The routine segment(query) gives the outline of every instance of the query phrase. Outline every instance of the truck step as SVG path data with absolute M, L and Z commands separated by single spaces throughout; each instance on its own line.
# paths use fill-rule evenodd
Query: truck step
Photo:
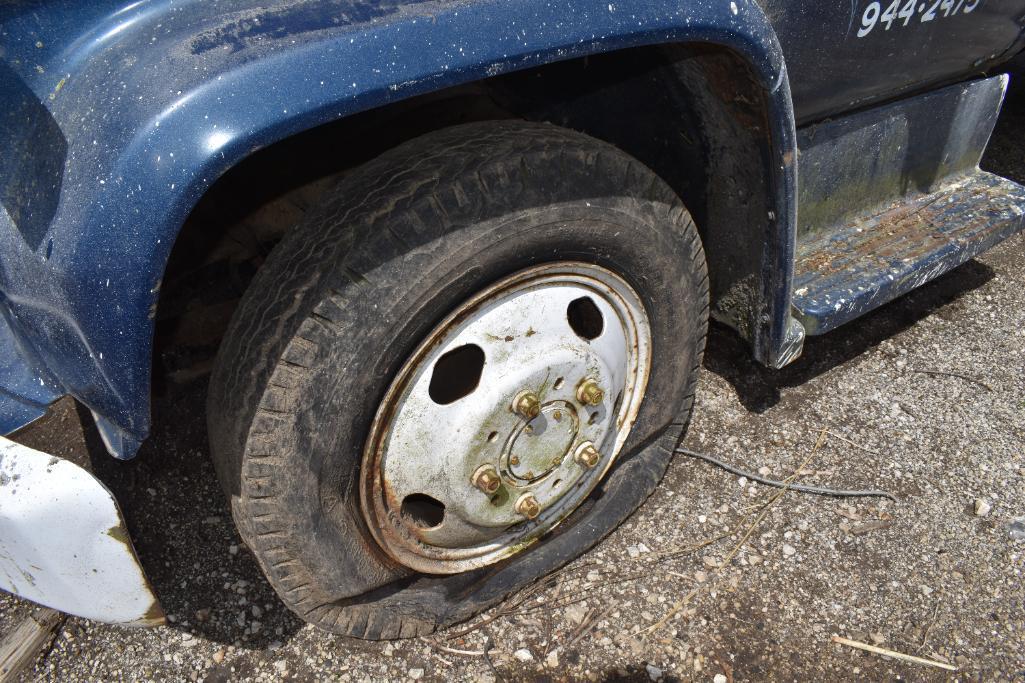
M 837 229 L 815 232 L 798 237 L 793 303 L 808 335 L 822 334 L 939 276 L 1025 228 L 1025 187 L 996 175 L 976 170 L 931 193 L 884 206 Z

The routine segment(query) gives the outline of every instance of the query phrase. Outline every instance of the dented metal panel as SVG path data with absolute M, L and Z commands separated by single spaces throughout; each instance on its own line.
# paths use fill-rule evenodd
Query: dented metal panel
M 72 463 L 0 437 L 0 588 L 19 596 L 77 616 L 117 624 L 152 626 L 164 623 L 164 614 L 139 563 L 117 504 L 109 490 L 91 474 Z

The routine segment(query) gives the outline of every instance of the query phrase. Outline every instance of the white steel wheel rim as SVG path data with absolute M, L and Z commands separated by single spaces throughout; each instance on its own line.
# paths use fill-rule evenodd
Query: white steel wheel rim
M 361 507 L 369 530 L 382 549 L 398 563 L 424 573 L 451 574 L 486 566 L 523 550 L 556 526 L 583 502 L 612 466 L 638 414 L 650 370 L 652 334 L 641 298 L 624 280 L 605 268 L 580 262 L 561 262 L 531 268 L 501 280 L 460 305 L 423 340 L 395 377 L 375 415 L 364 452 L 361 473 Z M 495 494 L 478 485 L 475 476 L 490 465 L 502 483 Z M 535 394 L 540 412 L 535 418 L 513 405 L 526 391 Z M 600 400 L 580 395 L 580 385 L 588 379 L 604 392 Z M 528 495 L 533 496 L 541 513 L 531 519 Z M 586 458 L 586 442 L 592 444 L 599 454 Z M 478 371 L 478 381 L 466 391 Z

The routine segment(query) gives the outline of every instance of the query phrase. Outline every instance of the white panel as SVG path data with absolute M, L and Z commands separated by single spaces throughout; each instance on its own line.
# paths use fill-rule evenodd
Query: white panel
M 111 623 L 157 625 L 164 622 L 164 616 L 139 563 L 116 502 L 107 488 L 87 471 L 65 460 L 34 450 L 0 437 L 0 587 L 14 594 L 70 614 Z

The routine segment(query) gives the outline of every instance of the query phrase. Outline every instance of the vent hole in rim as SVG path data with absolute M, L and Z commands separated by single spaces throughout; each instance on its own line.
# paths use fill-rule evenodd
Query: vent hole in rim
M 444 519 L 445 511 L 445 505 L 436 499 L 426 494 L 417 493 L 408 495 L 403 499 L 401 507 L 402 515 L 408 519 L 418 528 L 427 529 L 439 526 Z
M 479 384 L 485 362 L 485 352 L 478 346 L 470 344 L 452 350 L 444 354 L 435 362 L 428 390 L 430 398 L 436 403 L 446 405 L 454 402 L 472 393 Z
M 580 297 L 569 303 L 567 310 L 568 322 L 575 333 L 582 338 L 588 340 L 593 340 L 601 335 L 604 327 L 604 321 L 601 313 L 596 304 L 588 297 Z

